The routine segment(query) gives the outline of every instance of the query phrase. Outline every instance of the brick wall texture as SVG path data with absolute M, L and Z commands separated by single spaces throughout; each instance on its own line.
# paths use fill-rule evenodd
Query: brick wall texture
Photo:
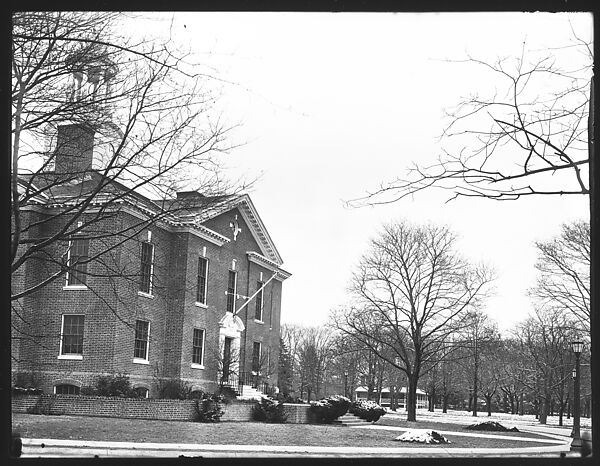
M 38 381 L 36 385 L 48 394 L 54 393 L 55 385 L 68 384 L 80 387 L 93 385 L 99 375 L 126 373 L 134 387 L 146 387 L 153 398 L 157 395 L 158 381 L 170 378 L 182 379 L 196 389 L 212 392 L 217 388 L 219 349 L 219 321 L 226 313 L 226 294 L 228 273 L 234 260 L 237 274 L 237 289 L 236 310 L 254 292 L 261 275 L 264 283 L 273 273 L 273 269 L 250 261 L 247 253 L 261 251 L 250 226 L 245 224 L 240 211 L 236 207 L 211 219 L 205 226 L 226 237 L 232 238 L 230 223 L 236 216 L 242 230 L 234 241 L 219 245 L 196 234 L 155 224 L 125 242 L 121 238 L 108 236 L 104 239 L 91 241 L 89 256 L 102 252 L 101 259 L 88 264 L 87 289 L 68 289 L 64 276 L 20 300 L 13 312 L 12 321 L 14 326 L 12 343 L 13 373 L 32 373 Z M 251 371 L 252 349 L 254 342 L 261 342 L 263 354 L 270 354 L 269 384 L 276 385 L 279 344 L 282 281 L 274 278 L 264 289 L 264 309 L 262 322 L 255 321 L 255 302 L 250 303 L 239 315 L 246 328 L 240 335 L 241 360 L 240 371 Z M 62 315 L 81 314 L 85 318 L 82 359 L 60 359 Z M 147 240 L 149 230 L 154 248 L 154 264 L 151 296 L 139 295 L 139 285 L 141 243 Z M 52 264 L 32 260 L 13 279 L 13 291 L 29 286 L 45 274 L 55 271 Z M 93 227 L 99 231 L 124 230 L 129 227 L 134 228 L 140 218 L 124 208 Z M 147 362 L 134 361 L 135 320 L 149 321 L 149 345 Z M 202 255 L 209 263 L 206 306 L 196 305 L 197 261 Z M 204 363 L 201 367 L 192 364 L 192 343 L 194 328 L 205 330 Z M 51 244 L 43 253 L 56 258 L 66 254 L 68 243 Z M 47 235 L 61 226 L 59 220 L 43 224 L 43 231 L 35 231 L 30 234 Z M 145 407 L 162 405 L 160 400 L 138 402 Z M 46 213 L 31 211 L 32 220 Z M 185 417 L 186 408 L 178 408 L 177 415 Z M 115 277 L 114 270 L 121 271 Z
M 126 398 L 44 394 L 42 395 L 17 395 L 12 397 L 12 412 L 19 413 L 27 413 L 29 409 L 36 408 L 43 409 L 46 414 L 102 417 L 157 420 L 193 421 L 195 414 L 195 400 L 141 399 L 126 399 Z M 224 411 L 221 421 L 225 422 L 229 421 L 236 422 L 252 421 L 252 410 L 256 402 L 252 401 L 233 400 L 229 403 L 223 405 Z M 309 424 L 309 405 L 295 404 L 284 404 L 285 411 L 288 415 L 286 423 Z

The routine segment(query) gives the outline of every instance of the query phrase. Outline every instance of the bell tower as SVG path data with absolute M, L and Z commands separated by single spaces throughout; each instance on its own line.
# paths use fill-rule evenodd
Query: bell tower
M 74 117 L 71 122 L 59 125 L 57 129 L 54 170 L 57 174 L 76 177 L 93 168 L 100 168 L 104 158 L 102 140 L 113 138 L 121 133 L 111 120 L 112 108 L 111 102 L 112 94 L 111 86 L 118 71 L 116 64 L 111 60 L 107 48 L 92 44 L 83 47 L 72 54 L 66 61 L 71 70 L 71 79 L 66 92 L 66 100 L 73 105 Z
M 71 102 L 75 102 L 89 99 L 106 102 L 111 94 L 111 85 L 113 80 L 117 74 L 118 68 L 114 62 L 109 58 L 109 52 L 104 48 L 93 44 L 82 49 L 72 54 L 67 61 L 72 68 L 72 80 L 70 88 L 68 92 L 68 98 Z

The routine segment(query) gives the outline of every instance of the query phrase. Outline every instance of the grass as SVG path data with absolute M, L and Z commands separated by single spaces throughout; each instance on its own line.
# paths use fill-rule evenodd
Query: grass
M 466 426 L 477 423 L 485 422 L 489 419 L 479 418 L 475 418 L 468 423 L 460 423 L 436 422 L 429 419 L 419 420 L 412 422 L 401 419 L 383 416 L 377 423 L 377 425 L 382 425 L 398 427 L 410 429 L 431 429 L 439 431 L 454 431 L 459 432 L 492 435 L 507 435 L 516 437 L 520 436 L 535 437 L 535 435 L 521 432 L 481 431 L 469 430 L 465 428 Z M 504 426 L 509 428 L 514 426 L 509 422 L 499 422 Z
M 174 421 L 161 421 L 72 416 L 51 416 L 13 413 L 13 430 L 17 431 L 25 438 L 79 439 L 83 440 L 162 443 L 196 444 L 271 445 L 351 447 L 403 447 L 410 446 L 419 447 L 424 445 L 393 441 L 402 432 L 382 430 L 341 427 L 329 425 L 273 424 L 253 422 L 225 422 L 210 424 Z M 496 433 L 492 432 L 489 438 L 466 437 L 444 434 L 453 443 L 441 446 L 443 448 L 509 448 L 542 447 L 544 443 L 521 441 L 515 441 L 493 437 Z M 393 420 L 384 421 L 385 416 L 375 425 L 394 425 L 400 427 L 462 432 L 467 432 L 462 425 L 445 423 L 418 422 L 402 425 L 407 421 Z M 543 436 L 527 433 L 511 433 L 507 435 L 543 439 Z M 497 433 L 504 436 L 508 433 Z

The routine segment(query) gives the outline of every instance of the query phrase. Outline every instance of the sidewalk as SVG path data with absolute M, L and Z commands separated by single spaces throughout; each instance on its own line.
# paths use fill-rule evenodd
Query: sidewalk
M 22 458 L 43 457 L 324 457 L 472 457 L 517 457 L 521 456 L 552 457 L 568 455 L 570 442 L 547 446 L 507 449 L 481 448 L 449 448 L 441 445 L 417 447 L 321 447 L 299 446 L 249 445 L 212 445 L 161 443 L 102 442 L 96 441 L 40 439 L 23 439 L 23 451 Z M 550 439 L 547 443 L 560 443 Z M 468 435 L 482 435 L 480 434 L 464 434 Z

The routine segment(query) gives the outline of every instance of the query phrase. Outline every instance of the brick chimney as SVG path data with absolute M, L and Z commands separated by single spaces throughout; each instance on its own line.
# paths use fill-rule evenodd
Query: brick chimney
M 90 128 L 80 124 L 70 124 L 58 126 L 57 145 L 55 152 L 55 173 L 60 174 L 76 176 L 90 170 L 92 166 L 94 139 L 95 131 Z

